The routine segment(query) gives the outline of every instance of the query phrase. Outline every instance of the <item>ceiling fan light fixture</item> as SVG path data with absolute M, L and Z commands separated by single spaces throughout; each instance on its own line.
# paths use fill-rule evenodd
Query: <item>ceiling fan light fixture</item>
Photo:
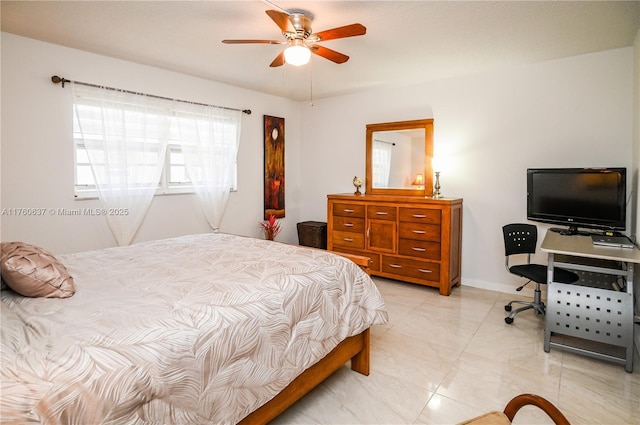
M 307 46 L 300 40 L 296 40 L 291 43 L 291 45 L 285 49 L 284 53 L 285 61 L 289 64 L 295 66 L 299 66 L 307 64 L 310 60 L 311 52 Z
M 319 42 L 357 36 L 366 35 L 366 28 L 362 24 L 356 23 L 314 33 L 311 27 L 313 16 L 310 12 L 300 9 L 292 9 L 286 10 L 267 2 L 280 10 L 267 10 L 266 13 L 279 28 L 286 41 L 258 39 L 226 39 L 221 41 L 226 44 L 275 44 L 279 45 L 286 44 L 285 49 L 279 53 L 269 66 L 273 68 L 288 64 L 299 67 L 310 62 L 311 53 L 338 64 L 344 63 L 349 60 L 349 56 L 317 44 Z

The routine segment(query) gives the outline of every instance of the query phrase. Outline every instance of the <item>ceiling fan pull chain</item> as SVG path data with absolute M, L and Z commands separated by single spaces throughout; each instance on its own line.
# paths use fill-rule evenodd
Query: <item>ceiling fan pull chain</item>
M 313 63 L 312 61 L 309 67 L 310 71 L 310 105 L 311 107 L 315 106 L 313 104 Z

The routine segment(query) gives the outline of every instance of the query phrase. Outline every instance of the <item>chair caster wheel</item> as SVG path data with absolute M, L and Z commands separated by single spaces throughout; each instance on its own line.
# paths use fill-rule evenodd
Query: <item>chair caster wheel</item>
M 510 317 L 506 317 L 505 320 L 506 324 L 512 324 L 514 320 L 514 319 Z
M 510 305 L 505 305 L 504 307 L 505 311 L 510 312 L 512 310 L 512 306 Z

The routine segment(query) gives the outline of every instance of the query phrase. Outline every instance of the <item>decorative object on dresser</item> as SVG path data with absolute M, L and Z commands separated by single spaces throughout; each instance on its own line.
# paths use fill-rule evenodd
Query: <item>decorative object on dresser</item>
M 435 181 L 433 197 L 435 198 L 439 198 L 441 197 L 441 193 L 440 191 L 441 187 L 439 178 L 440 176 L 440 171 L 436 171 L 435 174 Z
M 353 185 L 355 186 L 356 190 L 353 194 L 358 196 L 362 194 L 360 191 L 360 187 L 361 187 L 363 183 L 362 179 L 356 176 L 355 176 L 353 180 Z
M 414 196 L 332 194 L 328 196 L 328 250 L 365 256 L 371 259 L 370 274 L 438 288 L 441 295 L 449 295 L 453 287 L 460 285 L 462 225 L 462 199 L 450 198 L 437 199 Z
M 438 198 L 442 197 L 441 189 L 440 178 L 442 163 L 442 159 L 439 157 L 433 157 L 431 161 L 435 177 L 433 192 L 433 197 Z

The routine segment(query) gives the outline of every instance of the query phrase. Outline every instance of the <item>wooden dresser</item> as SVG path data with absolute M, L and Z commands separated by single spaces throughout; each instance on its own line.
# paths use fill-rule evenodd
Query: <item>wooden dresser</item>
M 441 295 L 449 295 L 453 286 L 459 286 L 461 275 L 462 199 L 453 198 L 441 198 L 437 199 L 414 196 L 331 194 L 328 198 L 328 211 L 327 246 L 328 250 L 365 256 L 371 258 L 370 274 L 438 288 Z

